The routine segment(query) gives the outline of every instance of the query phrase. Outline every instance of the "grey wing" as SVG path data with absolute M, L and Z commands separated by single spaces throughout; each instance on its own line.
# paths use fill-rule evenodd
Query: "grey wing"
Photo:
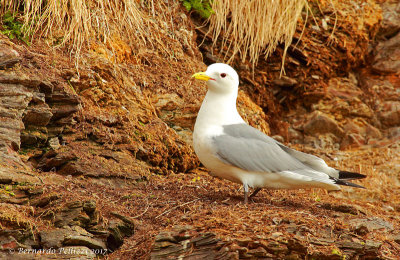
M 263 172 L 273 172 L 277 173 L 282 172 L 289 172 L 313 179 L 314 180 L 325 181 L 329 179 L 328 175 L 314 170 L 303 163 L 282 149 L 277 142 L 271 141 L 266 141 L 258 139 L 254 139 L 227 135 L 223 135 L 214 137 L 214 143 L 217 155 L 226 163 L 248 171 Z
M 278 142 L 277 143 L 283 150 L 289 154 L 294 157 L 305 165 L 317 171 L 319 171 L 324 172 L 330 176 L 335 178 L 339 178 L 339 171 L 335 169 L 328 166 L 324 160 L 316 156 L 309 154 L 304 153 L 290 148 Z
M 293 159 L 290 155 L 285 152 L 276 144 L 272 142 L 270 143 L 255 139 L 249 139 L 241 137 L 235 137 L 227 135 L 214 137 L 214 142 L 216 149 L 217 155 L 226 162 L 240 168 L 251 171 L 266 172 L 278 172 L 293 169 L 305 168 L 306 166 L 302 165 L 300 161 Z

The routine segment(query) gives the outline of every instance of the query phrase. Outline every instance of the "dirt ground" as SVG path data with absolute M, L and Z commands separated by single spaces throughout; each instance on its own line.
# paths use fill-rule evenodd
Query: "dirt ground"
M 133 212 L 137 211 L 134 217 L 139 221 L 138 230 L 115 255 L 123 257 L 133 256 L 138 257 L 149 256 L 149 249 L 155 236 L 163 229 L 169 229 L 176 225 L 191 225 L 200 230 L 214 232 L 221 238 L 226 240 L 243 239 L 249 239 L 255 241 L 267 238 L 276 232 L 281 232 L 280 236 L 287 238 L 293 236 L 287 230 L 288 224 L 281 223 L 277 224 L 276 219 L 309 227 L 304 236 L 308 239 L 321 237 L 319 231 L 329 229 L 335 241 L 349 234 L 349 220 L 361 217 L 379 217 L 394 224 L 394 229 L 398 230 L 400 222 L 399 187 L 393 184 L 398 183 L 398 179 L 395 173 L 399 170 L 399 156 L 400 148 L 398 144 L 392 147 L 348 152 L 344 155 L 333 152 L 326 153 L 325 159 L 339 157 L 339 161 L 330 165 L 351 170 L 359 170 L 368 176 L 366 180 L 357 182 L 366 186 L 366 190 L 345 187 L 341 192 L 329 194 L 321 190 L 279 191 L 262 191 L 247 205 L 243 203 L 241 186 L 211 177 L 202 169 L 197 169 L 193 173 L 173 175 L 167 178 L 159 176 L 152 176 L 149 182 L 137 183 L 135 187 L 118 194 L 115 201 L 133 208 Z M 395 259 L 400 253 L 398 246 L 386 241 L 382 246 L 379 257 L 391 259 Z M 379 240 L 390 235 L 384 231 L 375 231 L 361 236 L 356 236 L 352 239 L 370 240 Z M 334 209 L 326 209 L 325 205 L 348 205 L 356 210 L 357 214 L 342 213 Z M 136 202 L 132 202 L 129 197 L 136 197 Z M 326 251 L 332 250 L 333 246 L 327 246 Z M 385 153 L 384 159 L 376 155 Z M 311 253 L 314 247 L 310 245 L 308 249 Z
M 114 212 L 134 219 L 135 231 L 133 236 L 126 238 L 121 248 L 107 257 L 107 259 L 149 259 L 154 239 L 161 230 L 169 230 L 176 226 L 189 225 L 202 232 L 212 232 L 225 241 L 231 241 L 247 239 L 253 241 L 268 241 L 272 238 L 287 239 L 296 236 L 289 227 L 294 226 L 296 230 L 301 230 L 308 254 L 317 251 L 329 256 L 337 246 L 333 243 L 322 247 L 309 242 L 315 239 L 331 239 L 338 242 L 350 237 L 351 241 L 363 241 L 370 240 L 383 242 L 377 257 L 384 259 L 396 259 L 400 252 L 400 247 L 394 242 L 390 242 L 390 237 L 396 234 L 400 227 L 400 213 L 398 177 L 400 145 L 396 144 L 389 147 L 342 152 L 332 151 L 314 151 L 328 161 L 331 166 L 348 170 L 359 171 L 367 175 L 366 179 L 355 183 L 363 185 L 366 189 L 359 189 L 344 187 L 342 191 L 329 193 L 323 190 L 269 191 L 263 190 L 246 205 L 243 201 L 243 192 L 240 185 L 210 177 L 204 168 L 197 168 L 188 173 L 173 174 L 166 176 L 149 173 L 135 180 L 117 178 L 97 179 L 82 177 L 61 176 L 53 173 L 42 173 L 41 178 L 46 183 L 45 194 L 62 194 L 64 201 L 83 201 L 91 198 L 95 200 L 103 219 L 112 219 Z M 358 235 L 349 223 L 353 219 L 367 219 L 378 218 L 393 224 L 393 229 L 378 229 Z M 300 227 L 307 227 L 303 231 Z

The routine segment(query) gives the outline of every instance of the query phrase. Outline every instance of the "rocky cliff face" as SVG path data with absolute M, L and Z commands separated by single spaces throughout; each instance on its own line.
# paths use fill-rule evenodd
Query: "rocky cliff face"
M 279 78 L 280 50 L 267 62 L 261 62 L 253 75 L 248 64 L 235 64 L 242 79 L 238 103 L 239 111 L 250 124 L 280 140 L 322 157 L 334 167 L 361 172 L 369 176 L 363 184 L 368 190 L 345 189 L 342 193 L 328 194 L 323 191 L 262 191 L 249 206 L 241 205 L 241 193 L 236 185 L 210 177 L 200 165 L 191 147 L 191 133 L 198 110 L 206 90 L 200 83 L 191 82 L 190 75 L 205 68 L 202 57 L 207 61 L 217 61 L 218 57 L 207 42 L 199 48 L 194 25 L 179 5 L 171 4 L 168 10 L 178 16 L 173 25 L 161 23 L 159 34 L 169 54 L 153 48 L 131 50 L 124 44 L 112 55 L 100 44 L 82 55 L 79 70 L 64 51 L 51 49 L 39 38 L 30 47 L 0 35 L 0 257 L 18 257 L 22 259 L 87 258 L 106 255 L 110 258 L 149 258 L 160 259 L 181 257 L 234 259 L 241 258 L 279 258 L 300 259 L 305 257 L 335 259 L 346 257 L 379 258 L 399 256 L 400 197 L 399 192 L 400 91 L 398 40 L 400 25 L 399 17 L 391 11 L 400 4 L 393 2 L 382 3 L 383 19 L 380 23 L 380 8 L 372 0 L 361 6 L 366 13 L 360 17 L 358 6 L 342 6 L 337 31 L 330 45 L 323 44 L 332 33 L 322 25 L 333 26 L 334 20 L 327 19 L 334 12 L 327 7 L 315 15 L 322 28 L 307 22 L 305 34 L 296 49 L 291 49 L 286 77 Z M 375 44 L 371 39 L 376 33 L 379 39 Z

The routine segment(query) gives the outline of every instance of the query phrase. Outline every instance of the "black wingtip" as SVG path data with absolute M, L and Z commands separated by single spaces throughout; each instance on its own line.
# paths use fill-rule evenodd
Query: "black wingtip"
M 360 185 L 346 181 L 347 180 L 342 180 L 334 178 L 331 178 L 334 180 L 335 184 L 346 186 L 358 188 L 366 189 L 366 188 Z
M 366 175 L 365 175 L 358 173 L 346 171 L 339 171 L 339 174 L 338 179 L 341 180 L 348 180 L 361 179 L 366 178 Z

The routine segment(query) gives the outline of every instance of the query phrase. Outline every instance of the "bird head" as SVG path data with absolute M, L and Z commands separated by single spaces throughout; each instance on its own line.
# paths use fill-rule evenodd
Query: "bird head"
M 205 72 L 201 72 L 195 73 L 192 77 L 197 79 L 206 81 L 210 91 L 221 93 L 226 93 L 237 92 L 239 83 L 239 77 L 236 71 L 230 66 L 226 64 L 220 63 L 214 63 L 209 66 Z

